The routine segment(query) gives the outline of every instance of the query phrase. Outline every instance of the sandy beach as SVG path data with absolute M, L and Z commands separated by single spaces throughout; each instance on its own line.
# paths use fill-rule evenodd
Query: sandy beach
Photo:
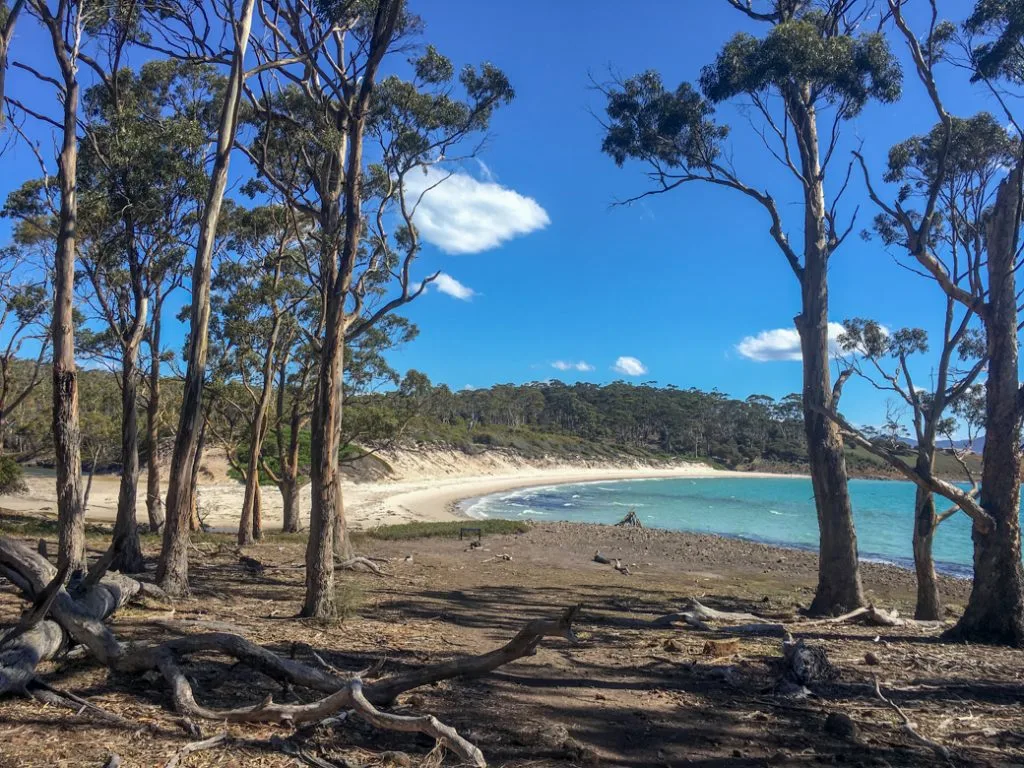
M 346 513 L 351 526 L 358 529 L 405 522 L 455 519 L 459 501 L 514 489 L 594 481 L 686 477 L 771 476 L 767 473 L 719 471 L 700 463 L 681 463 L 669 466 L 598 466 L 534 463 L 499 453 L 471 457 L 448 451 L 427 451 L 386 456 L 392 477 L 364 482 L 350 480 L 344 486 Z M 230 477 L 216 456 L 205 461 L 199 488 L 200 515 L 214 529 L 232 530 L 237 524 L 244 490 L 242 483 Z M 18 513 L 56 515 L 56 496 L 52 470 L 29 468 L 25 474 L 30 493 L 0 499 L 0 506 Z M 119 481 L 117 475 L 97 475 L 92 482 L 86 518 L 101 523 L 115 520 Z M 282 499 L 276 488 L 267 485 L 262 489 L 264 525 L 270 531 L 281 525 Z M 140 523 L 146 520 L 144 477 L 136 508 Z M 303 518 L 308 514 L 310 495 L 308 486 L 303 489 L 301 503 Z

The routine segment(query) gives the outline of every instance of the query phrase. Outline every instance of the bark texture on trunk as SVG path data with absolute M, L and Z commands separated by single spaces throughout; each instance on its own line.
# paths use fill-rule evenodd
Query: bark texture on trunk
M 914 619 L 936 621 L 941 619 L 942 607 L 932 550 L 937 521 L 935 495 L 917 486 L 915 501 L 915 518 L 913 536 L 913 551 L 917 583 L 917 595 Z
M 284 533 L 297 533 L 300 529 L 300 489 L 296 480 L 291 477 L 284 477 L 278 485 L 283 499 L 283 524 L 282 529 Z
M 238 538 L 239 545 L 246 545 L 262 539 L 262 524 L 259 493 L 260 460 L 268 426 L 268 417 L 273 391 L 273 366 L 282 317 L 278 313 L 274 319 L 272 329 L 265 354 L 262 370 L 262 384 L 259 397 L 255 405 L 250 429 L 246 481 Z
M 296 394 L 291 404 L 289 418 L 289 434 L 286 448 L 280 428 L 281 420 L 284 412 L 286 376 L 284 366 L 279 381 L 277 407 L 279 426 L 276 436 L 278 454 L 280 465 L 280 475 L 278 484 L 283 500 L 283 533 L 297 533 L 301 526 L 300 493 L 301 489 L 299 482 L 300 436 L 303 421 L 301 400 Z M 301 379 L 305 381 L 305 373 Z
M 808 454 L 819 526 L 819 563 L 818 586 L 809 611 L 816 615 L 836 615 L 860 607 L 864 601 L 859 572 L 857 542 L 850 497 L 843 439 L 839 426 L 823 414 L 832 409 L 832 385 L 829 364 L 828 309 L 828 262 L 830 254 L 824 187 L 819 156 L 816 116 L 807 93 L 792 93 L 788 99 L 796 129 L 800 133 L 801 161 L 804 184 L 804 264 L 800 275 L 802 307 L 795 321 L 800 336 L 803 364 L 803 405 Z
M 333 156 L 323 158 L 329 183 L 321 186 L 321 278 L 325 287 L 324 330 L 316 382 L 311 449 L 311 502 L 309 535 L 306 553 L 306 584 L 302 616 L 329 619 L 336 614 L 334 587 L 334 551 L 346 544 L 334 540 L 336 534 L 344 535 L 341 482 L 339 454 L 342 443 L 342 414 L 344 351 L 347 320 L 345 308 L 359 251 L 362 228 L 363 141 L 366 118 L 378 68 L 393 39 L 403 3 L 383 0 L 377 5 L 362 75 L 338 128 L 343 128 L 344 139 Z
M 245 73 L 245 54 L 249 43 L 255 0 L 244 0 L 235 27 L 235 44 L 219 127 L 216 152 L 209 193 L 205 205 L 192 276 L 189 344 L 182 404 L 170 470 L 163 542 L 157 575 L 161 587 L 171 596 L 183 596 L 189 593 L 188 568 L 188 544 L 192 512 L 190 483 L 192 466 L 202 425 L 202 395 L 206 369 L 210 312 L 210 288 L 214 243 L 226 187 L 231 153 L 237 131 L 239 107 Z
M 161 390 L 160 371 L 161 317 L 162 303 L 159 293 L 154 302 L 153 314 L 150 338 L 150 368 L 148 377 L 147 430 L 148 455 L 147 470 L 147 491 L 146 500 L 148 521 L 151 531 L 159 531 L 164 523 L 164 512 L 162 502 L 160 483 L 159 452 L 159 414 Z
M 347 535 L 347 523 L 344 510 L 344 499 L 340 497 L 338 503 L 338 511 L 334 523 L 334 531 L 333 538 L 334 554 L 336 559 L 347 560 L 354 555 L 350 539 Z
M 988 371 L 986 386 L 986 428 L 981 487 L 981 504 L 996 525 L 984 533 L 976 523 L 973 527 L 974 559 L 974 580 L 968 604 L 961 619 L 947 635 L 960 640 L 1024 646 L 1024 569 L 1021 562 L 1020 520 L 1021 418 L 1017 329 L 1018 321 L 1015 269 L 1020 217 L 1022 163 L 1018 165 L 999 188 L 988 227 L 988 260 L 989 300 L 983 315 L 987 335 Z
M 331 618 L 336 614 L 334 587 L 334 537 L 336 521 L 341 502 L 340 474 L 339 470 L 340 424 L 342 413 L 342 365 L 344 345 L 342 325 L 344 303 L 331 296 L 328 303 L 328 328 L 322 349 L 319 376 L 316 388 L 311 439 L 311 501 L 309 529 L 306 552 L 305 596 L 301 614 L 306 617 Z M 332 315 L 337 317 L 337 322 L 331 322 Z
M 78 382 L 74 348 L 74 328 L 73 309 L 76 253 L 77 205 L 77 120 L 79 89 L 76 74 L 73 70 L 65 75 L 65 94 L 62 148 L 58 159 L 58 181 L 60 193 L 60 211 L 55 262 L 55 299 L 52 334 L 53 338 L 53 425 L 58 511 L 58 566 L 71 562 L 73 571 L 85 566 L 84 510 L 81 483 L 81 438 L 79 426 Z M 51 29 L 55 47 L 61 46 L 61 55 L 68 56 L 57 30 Z
M 122 430 L 121 457 L 122 469 L 119 487 L 118 503 L 113 536 L 116 548 L 110 569 L 126 573 L 139 573 L 145 568 L 138 531 L 136 504 L 140 470 L 138 445 L 137 376 L 137 348 L 124 351 L 122 363 Z
M 198 483 L 201 470 L 204 451 L 207 425 L 205 419 L 200 430 L 199 438 L 190 471 L 189 498 L 189 528 L 191 532 L 201 531 L 202 523 L 199 514 L 199 498 Z

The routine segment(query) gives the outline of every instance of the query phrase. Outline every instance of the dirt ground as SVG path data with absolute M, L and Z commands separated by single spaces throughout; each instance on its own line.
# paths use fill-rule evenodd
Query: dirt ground
M 577 644 L 547 638 L 535 654 L 481 679 L 449 681 L 403 694 L 395 711 L 434 714 L 478 745 L 493 766 L 803 766 L 807 765 L 922 766 L 948 763 L 904 731 L 896 710 L 876 697 L 873 683 L 908 715 L 918 732 L 950 749 L 949 765 L 1024 766 L 1024 651 L 942 643 L 936 630 L 809 624 L 793 611 L 811 600 L 817 558 L 808 553 L 706 536 L 572 524 L 546 524 L 520 535 L 488 536 L 475 551 L 458 539 L 355 540 L 360 553 L 389 558 L 387 577 L 347 573 L 339 577 L 339 599 L 350 615 L 330 626 L 294 619 L 302 593 L 302 538 L 275 536 L 245 552 L 265 564 L 261 575 L 243 567 L 227 538 L 203 537 L 192 561 L 193 598 L 167 608 L 124 608 L 112 623 L 121 638 L 148 642 L 172 636 L 183 620 L 200 631 L 232 629 L 282 654 L 314 663 L 313 649 L 331 666 L 356 671 L 383 659 L 386 673 L 500 647 L 530 618 L 555 617 L 569 605 L 581 604 Z M 0 702 L 0 766 L 102 766 L 116 753 L 124 766 L 163 766 L 197 734 L 187 734 L 160 679 L 111 675 L 85 657 L 73 656 L 42 667 L 44 680 L 140 724 L 137 732 L 103 726 L 92 716 L 21 699 Z M 236 738 L 225 746 L 183 757 L 181 766 L 435 766 L 440 756 L 427 738 L 379 731 L 350 718 L 297 732 L 286 728 L 201 722 L 202 737 L 226 732 Z M 785 622 L 795 636 L 825 648 L 841 675 L 802 701 L 774 694 L 781 648 L 778 638 L 742 638 L 738 654 L 716 660 L 702 653 L 706 640 L 727 634 L 649 627 L 650 620 L 676 610 L 687 596 L 714 608 L 745 611 Z M 287 689 L 255 672 L 211 656 L 192 661 L 188 669 L 202 703 L 218 706 L 257 703 L 271 693 L 276 701 L 310 701 L 314 693 Z M 912 607 L 913 576 L 896 568 L 865 564 L 864 579 L 871 601 L 906 615 Z M 13 623 L 24 604 L 5 582 L 0 593 L 0 624 Z M 967 584 L 946 579 L 943 590 L 954 614 L 967 598 Z M 596 549 L 629 565 L 628 577 L 592 560 Z M 856 733 L 824 728 L 829 713 L 848 714 Z M 39 538 L 9 518 L 0 522 L 3 532 Z M 97 530 L 89 542 L 97 551 L 105 544 Z M 147 553 L 155 556 L 158 541 L 146 539 Z

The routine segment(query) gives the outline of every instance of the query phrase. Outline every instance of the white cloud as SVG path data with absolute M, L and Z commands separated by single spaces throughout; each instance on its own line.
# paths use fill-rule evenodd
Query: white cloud
M 736 345 L 737 352 L 743 357 L 759 362 L 786 361 L 798 361 L 802 358 L 798 331 L 792 328 L 782 328 L 763 331 L 754 336 L 747 336 Z M 831 321 L 828 325 L 829 335 L 829 356 L 842 352 L 837 340 L 844 331 L 843 325 Z
M 404 184 L 411 204 L 420 199 L 414 214 L 414 222 L 424 240 L 451 254 L 477 253 L 493 248 L 508 240 L 546 227 L 550 222 L 548 215 L 536 201 L 491 181 L 480 181 L 463 172 L 451 172 L 432 166 L 410 173 Z
M 638 376 L 646 374 L 648 371 L 647 367 L 637 358 L 630 356 L 619 356 L 613 366 L 613 370 L 621 374 L 629 376 Z
M 585 361 L 581 360 L 577 362 L 558 360 L 551 363 L 551 366 L 561 371 L 567 371 L 574 370 L 584 372 L 594 371 L 594 367 Z
M 461 300 L 468 301 L 475 295 L 475 291 L 449 275 L 441 272 L 434 281 L 437 290 L 445 294 Z

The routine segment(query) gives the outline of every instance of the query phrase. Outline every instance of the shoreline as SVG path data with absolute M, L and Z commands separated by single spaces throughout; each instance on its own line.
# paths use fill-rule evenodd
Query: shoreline
M 725 478 L 781 478 L 808 477 L 803 475 L 768 472 L 719 470 L 700 463 L 688 462 L 665 466 L 617 466 L 539 465 L 497 457 L 482 461 L 462 456 L 433 455 L 426 458 L 417 455 L 394 458 L 395 479 L 342 482 L 346 517 L 353 530 L 391 524 L 468 519 L 458 507 L 466 501 L 498 493 L 536 487 L 569 485 L 581 483 L 682 478 L 704 479 Z M 237 528 L 245 486 L 214 465 L 211 472 L 198 485 L 200 516 L 212 528 L 226 530 Z M 34 468 L 26 472 L 29 493 L 0 499 L 0 506 L 13 512 L 53 517 L 58 509 L 53 471 Z M 119 483 L 118 475 L 97 475 L 94 479 L 85 518 L 90 521 L 112 523 L 116 518 Z M 274 486 L 262 487 L 263 526 L 270 531 L 280 526 L 283 514 L 282 498 Z M 141 523 L 147 520 L 144 484 L 140 483 L 136 506 L 137 519 Z M 300 515 L 305 527 L 310 505 L 310 487 L 305 485 L 300 494 Z
M 483 475 L 434 480 L 421 484 L 429 486 L 398 490 L 387 498 L 387 502 L 401 511 L 391 513 L 403 517 L 402 522 L 476 519 L 466 513 L 463 507 L 466 503 L 499 493 L 520 490 L 592 483 L 686 478 L 694 479 L 749 478 L 808 478 L 808 475 L 720 470 L 699 464 L 688 464 L 667 468 L 646 467 L 636 468 L 562 468 L 505 475 Z M 345 487 L 358 495 L 360 486 Z M 415 515 L 410 519 L 405 519 L 407 515 Z
M 481 498 L 513 491 L 572 485 L 683 478 L 696 479 L 808 479 L 809 475 L 758 471 L 719 470 L 700 463 L 683 463 L 672 466 L 607 467 L 538 466 L 498 467 L 501 471 L 460 474 L 458 465 L 441 469 L 446 475 L 438 476 L 437 467 L 405 467 L 407 475 L 424 475 L 381 481 L 343 483 L 343 496 L 350 529 L 365 530 L 392 524 L 483 519 L 467 514 L 467 508 Z M 199 484 L 201 514 L 210 529 L 228 534 L 236 530 L 244 487 L 240 482 L 223 477 Z M 28 473 L 29 494 L 0 499 L 0 508 L 16 513 L 56 517 L 56 500 L 52 472 L 36 470 Z M 119 478 L 115 474 L 95 477 L 86 520 L 111 524 L 115 521 Z M 652 531 L 712 536 L 719 539 L 757 544 L 818 557 L 818 548 L 753 536 L 652 527 Z M 274 486 L 263 486 L 263 526 L 270 532 L 280 527 L 282 519 L 281 497 Z M 912 561 L 865 553 L 860 558 L 863 563 L 874 563 L 912 571 Z M 970 578 L 968 566 L 957 563 L 936 563 L 944 577 L 961 580 Z M 308 525 L 309 489 L 305 485 L 300 502 L 304 529 Z M 136 516 L 140 523 L 146 520 L 144 488 L 140 487 Z M 537 524 L 572 522 L 551 519 L 531 521 Z

